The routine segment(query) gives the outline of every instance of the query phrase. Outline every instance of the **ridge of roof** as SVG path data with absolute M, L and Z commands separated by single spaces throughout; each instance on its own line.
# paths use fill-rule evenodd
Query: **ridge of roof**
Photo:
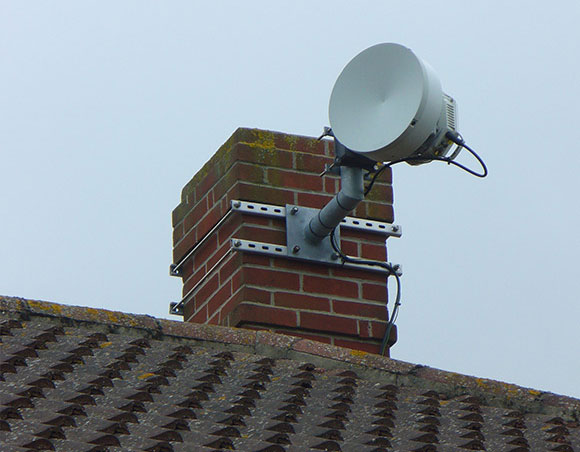
M 327 369 L 349 368 L 370 379 L 388 380 L 393 383 L 418 389 L 433 389 L 453 397 L 465 394 L 476 394 L 491 405 L 517 409 L 530 413 L 556 414 L 576 418 L 580 418 L 580 400 L 570 397 L 523 387 L 513 384 L 446 371 L 419 364 L 414 364 L 374 354 L 266 331 L 258 331 L 222 326 L 191 323 L 163 319 L 141 314 L 132 314 L 95 308 L 66 305 L 50 302 L 0 295 L 0 313 L 19 318 L 47 317 L 60 319 L 68 324 L 83 323 L 99 324 L 114 328 L 124 328 L 144 330 L 153 338 L 166 337 L 182 338 L 202 342 L 207 346 L 217 348 L 227 346 L 235 350 L 290 360 L 307 360 Z

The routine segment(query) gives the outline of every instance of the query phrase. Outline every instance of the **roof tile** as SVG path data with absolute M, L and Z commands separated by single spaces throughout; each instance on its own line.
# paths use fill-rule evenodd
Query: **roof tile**
M 461 375 L 283 335 L 214 326 L 189 324 L 140 316 L 19 299 L 0 297 L 0 442 L 7 451 L 42 450 L 82 451 L 115 450 L 133 451 L 240 450 L 277 452 L 310 450 L 371 451 L 393 450 L 426 451 L 489 450 L 497 451 L 580 450 L 579 400 L 498 382 Z

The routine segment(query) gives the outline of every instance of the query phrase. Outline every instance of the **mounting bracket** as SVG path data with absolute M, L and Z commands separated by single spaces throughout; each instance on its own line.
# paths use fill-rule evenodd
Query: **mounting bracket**
M 307 238 L 305 231 L 311 219 L 318 214 L 319 209 L 302 207 L 293 205 L 286 205 L 286 236 L 287 240 L 288 256 L 315 262 L 321 262 L 334 265 L 339 257 L 332 247 L 330 235 L 318 242 L 314 243 Z M 336 227 L 334 234 L 336 243 L 340 243 L 340 227 Z
M 275 257 L 287 257 L 299 260 L 309 260 L 293 254 L 287 246 L 271 244 L 262 242 L 232 238 L 231 243 L 232 249 L 236 251 L 247 252 Z M 391 272 L 382 267 L 371 265 L 343 262 L 337 257 L 329 262 L 331 265 L 351 269 L 362 269 L 382 274 L 388 276 Z M 398 276 L 402 276 L 402 267 L 398 264 L 387 263 L 391 266 Z
M 340 227 L 366 232 L 381 234 L 388 238 L 389 237 L 401 238 L 402 234 L 402 229 L 400 225 L 390 223 L 347 216 L 340 222 Z M 231 211 L 273 218 L 287 218 L 287 208 L 279 206 L 254 202 L 250 202 L 238 200 L 231 200 Z M 290 209 L 295 207 L 299 209 L 309 209 L 302 207 L 289 205 Z
M 311 219 L 318 214 L 319 209 L 290 205 L 283 207 L 260 203 L 235 200 L 231 200 L 231 210 L 242 213 L 281 219 L 286 219 L 286 246 L 233 238 L 231 242 L 234 250 L 301 260 L 324 263 L 328 265 L 362 269 L 387 274 L 387 270 L 382 267 L 374 265 L 362 265 L 342 262 L 339 255 L 334 251 L 329 236 L 315 243 L 309 240 L 305 231 Z M 340 244 L 340 229 L 343 228 L 380 234 L 386 237 L 401 237 L 402 233 L 400 226 L 389 223 L 346 216 L 335 230 L 335 241 Z M 400 265 L 390 264 L 398 275 L 402 274 Z

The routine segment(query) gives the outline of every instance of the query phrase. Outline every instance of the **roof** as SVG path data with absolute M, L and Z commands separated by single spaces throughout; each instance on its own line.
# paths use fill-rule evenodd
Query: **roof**
M 268 452 L 317 450 L 366 452 L 394 450 L 421 451 L 483 450 L 521 452 L 531 450 L 580 451 L 580 400 L 416 365 L 380 356 L 268 332 L 177 322 L 145 316 L 0 296 L 0 443 L 3 451 L 55 450 L 62 451 L 198 451 L 235 450 Z

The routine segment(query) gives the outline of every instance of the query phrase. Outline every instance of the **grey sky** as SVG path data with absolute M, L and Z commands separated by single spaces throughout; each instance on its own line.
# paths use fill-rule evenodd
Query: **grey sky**
M 316 136 L 327 123 L 327 104 L 333 84 L 344 65 L 361 50 L 379 42 L 398 42 L 411 48 L 437 71 L 445 91 L 457 99 L 459 129 L 469 144 L 485 157 L 491 176 L 482 181 L 438 162 L 419 167 L 397 166 L 394 171 L 396 221 L 404 227 L 404 238 L 390 242 L 390 260 L 404 265 L 403 302 L 398 323 L 400 340 L 391 353 L 394 358 L 580 397 L 579 277 L 577 267 L 580 238 L 577 118 L 580 99 L 580 2 L 497 1 L 316 2 L 74 1 L 32 2 L 0 0 L 0 164 L 0 293 L 167 317 L 168 302 L 180 299 L 181 280 L 168 277 L 171 254 L 171 210 L 177 205 L 181 188 L 239 125 Z

